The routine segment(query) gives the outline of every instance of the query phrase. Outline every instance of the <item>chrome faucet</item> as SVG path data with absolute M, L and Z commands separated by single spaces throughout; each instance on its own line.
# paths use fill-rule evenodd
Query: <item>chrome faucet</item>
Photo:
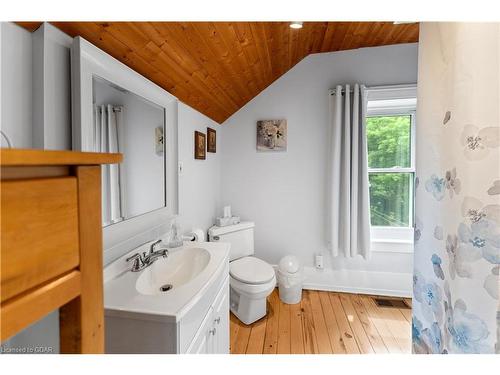
M 160 257 L 168 258 L 169 251 L 167 247 L 163 247 L 159 250 L 155 251 L 155 249 L 158 245 L 162 244 L 162 240 L 160 239 L 151 244 L 149 253 L 146 258 L 146 261 L 151 263 L 155 261 Z
M 161 238 L 150 245 L 150 249 L 149 253 L 143 252 L 142 254 L 138 253 L 134 254 L 125 260 L 128 262 L 133 260 L 133 264 L 131 270 L 133 272 L 137 272 L 142 270 L 146 268 L 155 262 L 158 258 L 162 257 L 167 258 L 168 256 L 168 250 L 165 246 L 159 250 L 155 250 L 156 247 L 162 243 Z

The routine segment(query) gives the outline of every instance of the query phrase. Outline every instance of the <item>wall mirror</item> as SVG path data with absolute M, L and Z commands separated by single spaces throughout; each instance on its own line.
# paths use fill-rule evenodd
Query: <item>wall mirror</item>
M 102 212 L 105 246 L 112 246 L 113 243 L 106 244 L 106 232 L 123 233 L 123 238 L 128 238 L 150 229 L 152 225 L 157 225 L 160 220 L 177 214 L 178 201 L 177 184 L 177 99 L 173 96 L 136 72 L 80 37 L 75 37 L 71 51 L 72 111 L 72 141 L 74 150 L 97 152 L 119 152 L 124 154 L 124 162 L 119 165 L 111 165 L 102 169 Z M 113 242 L 119 242 L 121 235 L 116 235 Z
M 119 165 L 108 165 L 102 167 L 102 215 L 103 227 L 162 208 L 166 206 L 165 193 L 165 156 L 164 149 L 165 109 L 143 98 L 97 76 L 92 78 L 93 98 L 93 119 L 92 124 L 93 152 L 116 152 L 123 153 L 125 157 L 123 163 Z

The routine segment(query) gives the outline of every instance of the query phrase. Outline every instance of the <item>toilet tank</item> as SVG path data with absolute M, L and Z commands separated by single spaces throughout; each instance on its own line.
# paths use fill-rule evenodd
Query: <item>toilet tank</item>
M 230 243 L 230 260 L 236 259 L 254 254 L 254 222 L 241 222 L 241 223 L 222 227 L 214 226 L 209 229 L 208 233 L 210 242 L 221 242 Z

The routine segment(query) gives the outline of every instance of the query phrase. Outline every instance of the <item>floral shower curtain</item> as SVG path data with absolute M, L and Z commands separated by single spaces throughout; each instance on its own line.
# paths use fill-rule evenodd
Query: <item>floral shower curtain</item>
M 412 339 L 414 353 L 500 353 L 499 338 L 500 184 L 500 24 L 437 23 L 422 23 L 420 27 L 418 96 L 416 212 Z

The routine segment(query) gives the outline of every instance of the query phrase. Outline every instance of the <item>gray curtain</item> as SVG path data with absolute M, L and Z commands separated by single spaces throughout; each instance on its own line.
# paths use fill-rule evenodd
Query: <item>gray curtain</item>
M 328 196 L 328 223 L 327 234 L 329 246 L 334 256 L 341 254 L 351 258 L 359 254 L 366 259 L 370 256 L 370 225 L 369 192 L 366 131 L 365 127 L 366 107 L 365 86 L 356 84 L 353 88 L 349 85 L 339 86 L 330 92 L 330 154 Z

